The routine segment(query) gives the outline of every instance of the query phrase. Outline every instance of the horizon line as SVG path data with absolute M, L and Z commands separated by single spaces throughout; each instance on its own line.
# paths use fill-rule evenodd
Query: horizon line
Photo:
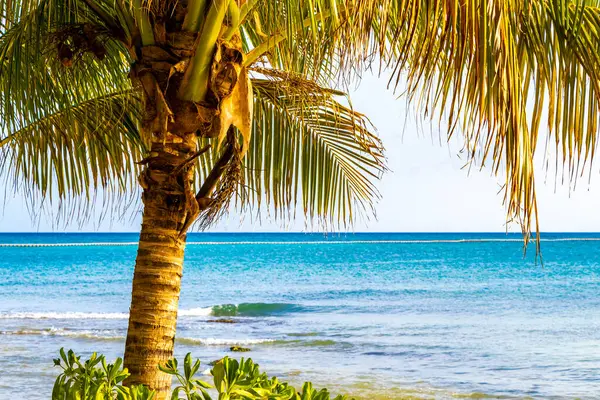
M 205 232 L 192 231 L 187 234 L 280 234 L 320 234 L 324 235 L 333 234 L 345 234 L 349 235 L 356 234 L 496 234 L 515 235 L 522 236 L 522 233 L 518 232 L 494 231 L 225 231 Z M 0 231 L 0 234 L 136 234 L 141 233 L 138 231 Z M 600 234 L 600 231 L 541 231 L 540 234 L 563 234 L 567 233 L 590 234 Z M 532 232 L 533 236 L 537 232 Z

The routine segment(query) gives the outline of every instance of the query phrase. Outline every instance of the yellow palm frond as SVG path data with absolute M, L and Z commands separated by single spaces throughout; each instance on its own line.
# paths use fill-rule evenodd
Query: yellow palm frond
M 345 98 L 345 93 L 322 87 L 297 75 L 271 69 L 255 68 L 252 83 L 254 94 L 254 109 L 253 134 L 249 149 L 243 161 L 244 178 L 237 190 L 237 205 L 242 210 L 274 210 L 276 218 L 284 220 L 293 217 L 299 204 L 307 218 L 323 227 L 334 228 L 346 223 L 352 224 L 357 214 L 373 213 L 373 201 L 380 196 L 374 183 L 385 170 L 382 144 L 373 132 L 373 128 L 366 117 L 337 100 Z M 218 158 L 214 152 L 210 151 L 203 154 L 198 160 L 199 182 L 203 182 Z

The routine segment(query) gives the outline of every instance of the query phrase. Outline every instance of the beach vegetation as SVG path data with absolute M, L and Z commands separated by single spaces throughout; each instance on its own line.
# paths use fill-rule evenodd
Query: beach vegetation
M 240 361 L 226 357 L 215 363 L 207 376 L 212 376 L 212 384 L 195 377 L 200 372 L 201 360 L 193 360 L 189 352 L 184 359 L 183 370 L 180 370 L 177 359 L 170 359 L 163 365 L 156 367 L 164 373 L 175 378 L 177 385 L 170 392 L 170 399 L 206 400 L 225 400 L 347 400 L 347 396 L 339 395 L 333 398 L 326 389 L 316 390 L 310 382 L 305 382 L 299 392 L 287 383 L 281 382 L 275 377 L 269 378 L 266 373 L 261 373 L 258 365 L 251 360 L 242 358 Z M 122 369 L 122 359 L 118 358 L 113 364 L 107 364 L 104 356 L 93 353 L 88 360 L 83 361 L 71 349 L 67 352 L 61 349 L 59 358 L 54 360 L 55 365 L 64 370 L 56 379 L 52 394 L 52 400 L 154 400 L 156 392 L 143 385 L 123 386 L 123 382 L 129 375 L 127 369 Z
M 155 392 L 142 385 L 134 385 L 130 387 L 126 387 L 121 384 L 129 375 L 126 369 L 122 369 L 122 359 L 118 358 L 113 364 L 107 364 L 104 356 L 93 353 L 90 358 L 84 361 L 71 350 L 67 352 L 62 348 L 59 353 L 59 358 L 54 359 L 54 365 L 60 367 L 62 371 L 55 381 L 52 393 L 52 400 L 153 400 Z

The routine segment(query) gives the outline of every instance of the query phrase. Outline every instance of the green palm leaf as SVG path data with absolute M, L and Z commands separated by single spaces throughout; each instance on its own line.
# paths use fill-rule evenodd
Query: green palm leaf
M 509 219 L 520 222 L 527 240 L 533 230 L 539 232 L 533 161 L 543 116 L 548 116 L 547 127 L 557 146 L 557 158 L 569 165 L 570 175 L 575 178 L 587 160 L 593 157 L 597 132 L 598 105 L 599 41 L 600 17 L 597 1 L 560 1 L 556 0 L 471 2 L 403 0 L 397 3 L 395 18 L 388 19 L 386 38 L 391 50 L 382 62 L 393 68 L 392 87 L 407 86 L 407 95 L 433 118 L 438 118 L 448 126 L 448 135 L 463 134 L 468 160 L 483 165 L 489 161 L 494 172 L 505 175 L 506 183 L 505 197 Z
M 106 206 L 121 207 L 117 200 L 130 200 L 137 192 L 135 179 L 139 169 L 135 163 L 141 159 L 144 149 L 138 130 L 140 98 L 133 90 L 126 90 L 87 100 L 41 116 L 37 121 L 23 127 L 0 140 L 0 171 L 5 171 L 13 181 L 13 187 L 27 195 L 31 199 L 59 201 L 64 217 L 72 218 L 74 211 L 78 220 L 83 221 L 91 215 L 98 190 L 103 189 Z
M 89 216 L 97 190 L 104 187 L 105 205 L 135 192 L 133 182 L 137 169 L 133 162 L 139 160 L 143 151 L 138 131 L 141 97 L 135 93 L 127 76 L 129 59 L 121 43 L 113 39 L 97 14 L 83 1 L 42 0 L 38 1 L 24 1 L 12 6 L 6 2 L 0 3 L 4 24 L 0 31 L 0 108 L 2 119 L 0 127 L 0 170 L 11 177 L 15 188 L 27 194 L 30 199 L 59 201 L 63 214 L 69 215 L 77 208 L 82 219 Z M 83 31 L 90 21 L 96 25 L 106 53 L 102 60 L 88 52 L 79 54 L 75 48 L 72 68 L 65 68 L 57 51 L 63 32 Z M 77 45 L 71 41 L 68 46 Z
M 125 90 L 131 86 L 127 74 L 129 70 L 130 59 L 122 44 L 114 39 L 108 27 L 103 25 L 84 0 L 73 1 L 59 0 L 22 1 L 10 7 L 8 2 L 0 2 L 0 19 L 6 22 L 0 33 L 0 103 L 5 131 L 12 132 L 38 120 L 40 115 L 63 108 L 87 99 L 104 96 L 109 89 Z M 90 22 L 94 23 L 93 34 L 94 43 L 99 44 L 105 53 L 101 60 L 88 51 L 78 51 L 88 46 L 86 40 L 92 40 L 84 32 Z M 57 49 L 61 46 L 70 52 L 73 68 L 65 68 L 61 61 L 62 56 Z M 81 32 L 81 43 L 75 43 L 73 38 L 65 39 L 66 32 Z
M 260 205 L 264 194 L 264 199 L 278 211 L 281 218 L 286 210 L 292 216 L 297 200 L 301 198 L 302 210 L 311 220 L 318 217 L 324 224 L 334 224 L 339 221 L 354 222 L 354 211 L 371 211 L 372 201 L 379 196 L 373 182 L 379 178 L 384 169 L 382 146 L 379 140 L 369 131 L 370 125 L 366 117 L 339 103 L 336 99 L 341 93 L 322 88 L 311 82 L 286 74 L 274 74 L 267 78 L 254 80 L 255 104 L 254 131 L 262 133 L 254 138 L 246 161 L 247 169 L 246 182 L 252 203 Z
M 370 131 L 372 127 L 366 117 L 343 105 L 337 99 L 345 93 L 321 87 L 296 75 L 270 69 L 256 68 L 257 77 L 252 80 L 254 92 L 254 111 L 253 134 L 249 150 L 243 162 L 245 177 L 238 190 L 238 206 L 242 209 L 274 209 L 276 218 L 286 219 L 294 216 L 298 204 L 310 220 L 316 220 L 324 226 L 334 227 L 340 221 L 353 224 L 356 214 L 373 211 L 372 202 L 379 197 L 374 183 L 385 169 L 382 145 L 378 138 Z M 200 182 L 204 181 L 216 158 L 211 151 L 200 157 L 199 166 Z

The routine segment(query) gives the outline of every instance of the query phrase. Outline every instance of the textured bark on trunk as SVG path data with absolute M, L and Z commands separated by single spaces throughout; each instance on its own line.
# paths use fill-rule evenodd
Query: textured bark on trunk
M 144 211 L 133 281 L 132 298 L 125 352 L 125 365 L 131 375 L 128 379 L 127 384 L 143 384 L 157 391 L 157 399 L 161 400 L 167 398 L 171 384 L 171 376 L 160 371 L 157 366 L 172 358 L 175 336 L 178 304 L 183 265 L 185 242 L 185 233 L 190 212 L 191 181 L 193 177 L 193 169 L 188 166 L 181 168 L 195 151 L 196 145 L 195 135 L 174 135 L 168 132 L 165 139 L 152 144 L 152 157 L 148 162 L 139 180 L 144 190 L 143 195 Z

